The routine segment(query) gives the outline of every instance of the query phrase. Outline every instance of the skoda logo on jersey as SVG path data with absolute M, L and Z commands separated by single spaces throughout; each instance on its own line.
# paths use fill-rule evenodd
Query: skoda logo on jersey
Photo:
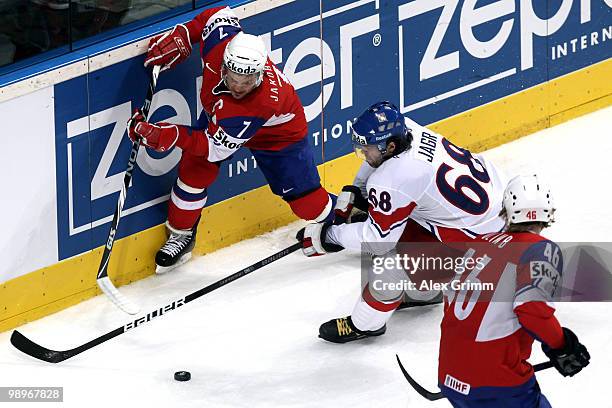
M 239 21 L 237 17 L 218 17 L 211 23 L 207 25 L 204 29 L 202 33 L 202 39 L 206 39 L 211 32 L 219 26 L 229 26 L 240 27 Z
M 220 145 L 232 150 L 237 148 L 241 146 L 247 142 L 236 143 L 229 140 L 228 135 L 222 128 L 219 128 L 217 132 L 213 135 L 213 140 L 216 145 Z

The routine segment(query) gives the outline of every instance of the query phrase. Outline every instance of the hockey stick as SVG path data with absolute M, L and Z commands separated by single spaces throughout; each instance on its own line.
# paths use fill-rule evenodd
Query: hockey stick
M 132 173 L 135 167 L 137 155 L 141 144 L 141 139 L 137 138 L 133 143 L 126 171 L 124 177 L 122 186 L 104 250 L 97 275 L 97 283 L 100 288 L 111 300 L 114 304 L 127 313 L 133 315 L 139 313 L 139 308 L 118 291 L 108 276 L 108 266 L 122 210 L 127 194 L 127 190 L 131 182 L 132 177 Z M 161 67 L 156 65 L 150 72 L 150 76 L 149 87 L 141 110 L 145 120 L 148 118 L 151 103 L 156 86 Z
M 396 358 L 400 368 L 404 376 L 410 385 L 422 396 L 427 399 L 431 401 L 435 401 L 440 399 L 447 398 L 440 392 L 432 392 L 427 390 L 414 380 L 408 373 L 405 369 L 400 360 L 398 355 L 396 353 Z M 540 363 L 533 366 L 535 372 L 539 371 L 553 367 L 553 363 L 550 361 Z
M 130 330 L 140 326 L 156 318 L 180 307 L 202 296 L 230 283 L 259 269 L 302 248 L 302 244 L 299 242 L 272 255 L 229 276 L 196 291 L 186 296 L 154 310 L 124 325 L 75 348 L 63 351 L 56 351 L 48 349 L 32 341 L 16 330 L 12 333 L 10 341 L 20 351 L 30 356 L 46 362 L 54 363 L 58 363 L 70 358 L 124 333 Z

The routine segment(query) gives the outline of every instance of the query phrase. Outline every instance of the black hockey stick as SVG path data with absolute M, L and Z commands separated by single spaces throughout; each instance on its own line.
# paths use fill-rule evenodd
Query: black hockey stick
M 405 369 L 401 362 L 398 355 L 396 353 L 396 358 L 400 368 L 404 376 L 410 385 L 422 396 L 431 401 L 435 401 L 446 397 L 441 392 L 432 392 L 427 390 L 414 380 L 408 373 Z M 539 371 L 553 367 L 553 363 L 549 361 L 540 363 L 533 366 L 535 372 Z
M 13 346 L 22 352 L 40 360 L 52 363 L 58 363 L 70 358 L 148 322 L 155 318 L 165 314 L 182 306 L 202 296 L 230 283 L 296 251 L 302 248 L 302 244 L 298 242 L 266 258 L 231 275 L 170 303 L 164 306 L 159 307 L 143 316 L 138 318 L 131 322 L 94 339 L 82 345 L 75 348 L 63 351 L 56 351 L 48 349 L 32 341 L 16 330 L 12 334 L 10 339 Z
M 119 195 L 117 204 L 102 257 L 97 275 L 97 283 L 100 288 L 111 300 L 114 304 L 124 311 L 130 314 L 137 314 L 140 309 L 119 292 L 110 279 L 107 271 L 122 210 L 132 178 L 132 173 L 135 167 L 137 155 L 141 144 L 141 139 L 137 138 L 133 143 L 121 190 Z M 156 65 L 150 72 L 150 76 L 149 87 L 141 110 L 145 120 L 148 118 L 151 103 L 156 86 L 161 67 Z

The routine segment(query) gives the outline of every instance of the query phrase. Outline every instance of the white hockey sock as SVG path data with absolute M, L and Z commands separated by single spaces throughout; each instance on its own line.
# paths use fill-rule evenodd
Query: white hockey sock
M 406 301 L 419 301 L 423 302 L 430 301 L 440 294 L 440 290 L 423 291 L 413 290 L 406 290 Z
M 394 310 L 385 312 L 374 309 L 360 297 L 359 300 L 355 306 L 351 315 L 351 320 L 356 328 L 362 331 L 371 331 L 379 329 L 389 320 Z

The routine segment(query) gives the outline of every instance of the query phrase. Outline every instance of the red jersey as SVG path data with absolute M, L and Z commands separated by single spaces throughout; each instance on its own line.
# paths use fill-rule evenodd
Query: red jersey
M 532 366 L 528 362 L 534 337 L 555 349 L 564 346 L 564 338 L 562 330 L 554 315 L 554 308 L 551 301 L 561 277 L 563 263 L 560 249 L 556 244 L 536 234 L 501 232 L 481 235 L 472 243 L 467 243 L 470 253 L 465 255 L 473 260 L 474 267 L 455 277 L 453 283 L 445 293 L 444 317 L 441 326 L 441 336 L 439 362 L 439 385 L 444 394 L 451 397 L 475 399 L 513 395 L 532 385 L 535 380 Z M 481 284 L 469 288 L 466 284 Z
M 202 131 L 192 130 L 191 137 L 199 138 L 192 153 L 208 157 L 208 161 L 214 162 L 224 160 L 244 145 L 252 149 L 277 151 L 307 137 L 307 124 L 302 105 L 293 87 L 281 71 L 268 59 L 264 69 L 263 79 L 260 85 L 239 101 L 232 97 L 221 76 L 224 50 L 230 40 L 242 30 L 237 15 L 228 7 L 218 7 L 205 10 L 186 25 L 192 43 L 200 42 L 203 73 L 203 80 L 200 97 L 203 108 L 208 118 L 208 127 Z

